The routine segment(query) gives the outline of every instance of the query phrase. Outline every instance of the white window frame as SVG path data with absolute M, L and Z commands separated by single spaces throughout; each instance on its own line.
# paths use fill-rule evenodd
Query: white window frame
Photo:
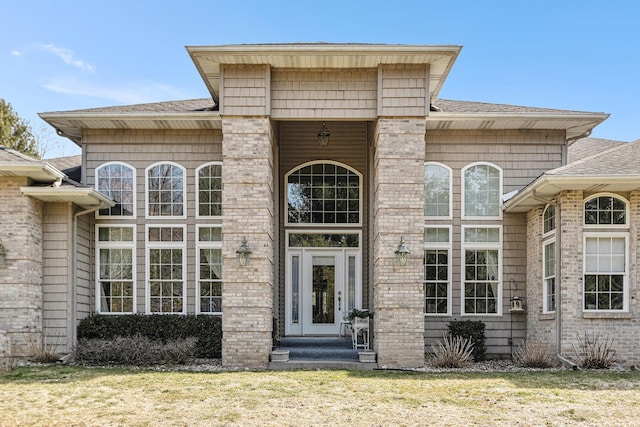
M 629 227 L 629 221 L 630 215 L 629 202 L 626 198 L 614 193 L 598 193 L 588 197 L 583 200 L 582 209 L 582 222 L 584 227 L 588 229 L 592 229 L 597 228 L 625 229 Z M 592 200 L 601 197 L 611 197 L 621 200 L 625 205 L 625 224 L 587 224 L 585 221 L 585 207 L 586 203 Z
M 103 163 L 94 170 L 94 187 L 99 193 L 99 171 L 106 167 L 117 165 L 129 168 L 133 172 L 132 183 L 132 198 L 133 202 L 132 207 L 132 215 L 101 215 L 100 210 L 96 210 L 95 217 L 99 219 L 103 218 L 114 219 L 137 219 L 137 186 L 136 177 L 137 173 L 136 168 L 131 165 L 124 162 L 113 161 L 111 162 Z
M 201 303 L 200 299 L 201 297 L 200 293 L 201 287 L 200 264 L 200 249 L 218 249 L 222 252 L 222 240 L 218 241 L 200 241 L 199 237 L 201 228 L 222 228 L 222 225 L 207 224 L 209 225 L 197 225 L 195 238 L 196 242 L 196 295 L 195 293 L 196 303 L 195 314 L 219 315 L 218 316 L 222 315 L 222 311 L 218 312 L 205 312 L 201 311 Z M 221 286 L 223 286 L 224 280 L 222 277 L 221 282 Z
M 145 288 L 145 310 L 146 314 L 187 314 L 187 264 L 186 260 L 187 256 L 187 232 L 186 225 L 172 224 L 146 224 L 145 229 L 145 269 L 146 273 Z M 182 311 L 178 312 L 152 312 L 150 307 L 151 303 L 150 284 L 150 249 L 182 249 L 182 299 L 183 297 Z M 183 228 L 183 242 L 149 242 L 149 228 Z
M 461 305 L 461 316 L 496 317 L 502 316 L 503 312 L 503 305 L 502 301 L 503 295 L 503 257 L 502 253 L 503 235 L 503 229 L 502 225 L 493 225 L 476 224 L 472 225 L 461 225 L 461 253 L 460 257 L 461 271 L 460 275 L 461 285 L 461 293 L 460 297 Z M 465 284 L 466 250 L 472 250 L 497 250 L 498 254 L 498 275 L 497 279 L 498 285 L 498 294 L 496 298 L 496 313 L 465 313 Z M 499 242 L 465 242 L 465 230 L 469 228 L 494 229 L 499 229 Z
M 187 178 L 186 168 L 177 163 L 169 161 L 161 161 L 148 166 L 145 170 L 145 218 L 148 219 L 167 220 L 172 219 L 186 219 L 187 215 L 187 188 L 186 184 Z M 182 172 L 182 187 L 183 201 L 182 200 L 183 209 L 182 210 L 183 214 L 178 216 L 176 215 L 169 216 L 157 215 L 150 215 L 149 208 L 149 171 L 153 168 L 164 164 L 178 167 Z
M 283 182 L 284 188 L 283 207 L 285 226 L 305 227 L 312 228 L 327 227 L 336 228 L 361 227 L 363 223 L 363 175 L 358 171 L 352 167 L 340 162 L 329 160 L 314 160 L 296 166 L 291 169 L 285 174 Z M 288 179 L 291 174 L 305 167 L 315 165 L 317 164 L 332 164 L 346 169 L 358 176 L 359 182 L 359 205 L 358 209 L 359 215 L 359 219 L 358 223 L 296 223 L 298 222 L 291 223 L 288 219 Z
M 95 302 L 96 312 L 100 314 L 135 314 L 137 311 L 137 294 L 136 285 L 137 281 L 136 256 L 136 225 L 118 225 L 114 224 L 104 225 L 97 224 L 95 227 Z M 132 299 L 133 297 L 132 311 L 128 312 L 118 312 L 104 311 L 101 302 L 101 297 L 100 258 L 100 249 L 130 249 L 132 253 Z M 133 237 L 133 241 L 111 241 L 105 242 L 99 240 L 99 230 L 102 228 L 128 228 L 132 229 Z
M 555 235 L 554 236 L 543 241 L 542 250 L 542 283 L 542 299 L 543 313 L 548 314 L 555 313 L 557 305 L 557 291 L 556 266 L 558 261 L 555 256 L 557 252 L 555 246 L 556 242 Z M 546 264 L 546 246 L 554 245 L 553 255 L 554 257 L 554 268 L 552 272 L 546 272 L 552 274 L 545 274 Z M 554 296 L 555 306 L 553 309 L 549 308 L 548 300 L 549 294 L 548 280 L 553 278 L 554 282 L 555 298 Z
M 583 232 L 583 263 L 582 287 L 581 291 L 582 295 L 582 310 L 586 313 L 625 313 L 629 312 L 629 300 L 630 296 L 629 289 L 629 239 L 630 233 L 626 232 Z M 624 273 L 616 272 L 615 274 L 623 276 L 623 308 L 619 310 L 617 309 L 610 309 L 606 310 L 600 309 L 586 309 L 586 293 L 585 288 L 586 286 L 585 275 L 590 274 L 599 275 L 599 272 L 587 271 L 586 252 L 587 240 L 590 238 L 609 238 L 616 239 L 623 238 L 625 247 L 625 269 Z M 607 272 L 601 272 L 602 274 L 607 274 Z
M 196 189 L 195 200 L 195 208 L 196 218 L 221 219 L 223 215 L 201 215 L 200 212 L 200 176 L 199 178 L 200 171 L 206 167 L 216 165 L 223 167 L 223 163 L 220 161 L 213 161 L 201 165 L 196 169 L 195 174 Z M 222 192 L 222 175 L 221 177 L 221 194 Z M 223 211 L 222 200 L 221 202 L 221 212 Z
M 542 220 L 542 228 L 543 238 L 546 238 L 545 239 L 550 236 L 555 234 L 555 231 L 557 227 L 557 211 L 558 211 L 554 205 L 547 205 L 543 211 Z M 553 214 L 554 222 L 554 226 L 551 230 L 545 231 L 545 217 L 546 213 L 551 209 L 555 210 L 554 211 L 554 216 Z
M 426 310 L 426 294 L 424 295 L 425 303 L 424 313 L 425 317 L 452 316 L 452 294 L 453 290 L 452 281 L 452 225 L 443 225 L 437 226 L 433 226 L 425 226 L 425 231 L 428 229 L 447 229 L 449 234 L 448 242 L 427 242 L 425 239 L 424 246 L 424 250 L 447 250 L 448 254 L 448 259 L 447 270 L 448 274 L 447 281 L 447 313 L 428 313 Z M 424 277 L 424 272 L 423 275 L 423 284 L 426 285 Z M 423 263 L 423 269 L 424 267 L 424 261 Z
M 465 166 L 461 171 L 461 219 L 466 220 L 482 221 L 489 220 L 501 220 L 503 216 L 501 207 L 502 203 L 503 185 L 503 169 L 495 164 L 488 162 L 475 162 Z M 481 166 L 485 165 L 497 169 L 499 173 L 498 204 L 498 215 L 494 216 L 471 216 L 466 214 L 466 207 L 465 203 L 466 193 L 466 185 L 465 172 L 469 169 L 476 166 Z
M 452 205 L 453 195 L 453 173 L 452 169 L 448 166 L 442 163 L 429 161 L 424 164 L 425 171 L 425 175 L 424 180 L 426 186 L 426 170 L 427 166 L 437 166 L 442 168 L 448 171 L 449 202 L 448 207 L 448 215 L 444 216 L 438 216 L 424 215 L 425 219 L 436 220 L 452 220 L 452 213 L 453 209 Z M 426 201 L 425 203 L 425 209 L 426 207 Z

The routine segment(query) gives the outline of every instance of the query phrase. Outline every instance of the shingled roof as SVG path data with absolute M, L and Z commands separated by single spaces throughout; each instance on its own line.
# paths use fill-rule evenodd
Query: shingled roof
M 601 153 L 615 147 L 625 144 L 625 142 L 613 140 L 594 138 L 582 138 L 577 140 L 569 146 L 567 163 L 569 164 L 596 154 Z
M 197 98 L 199 99 L 180 100 L 140 104 L 117 106 L 94 108 L 78 110 L 60 111 L 51 113 L 105 113 L 124 114 L 129 113 L 133 114 L 138 113 L 183 113 L 203 111 L 213 111 L 217 107 L 211 98 Z
M 546 172 L 545 175 L 554 176 L 572 176 L 576 177 L 581 176 L 601 176 L 605 177 L 620 176 L 636 176 L 640 182 L 640 168 L 637 166 L 640 159 L 640 139 L 630 143 L 610 144 L 611 148 L 591 155 L 558 168 Z
M 437 111 L 456 113 L 535 113 L 558 114 L 594 114 L 590 112 L 532 107 L 505 104 L 487 103 L 483 102 L 465 101 L 441 99 L 437 99 L 433 104 Z

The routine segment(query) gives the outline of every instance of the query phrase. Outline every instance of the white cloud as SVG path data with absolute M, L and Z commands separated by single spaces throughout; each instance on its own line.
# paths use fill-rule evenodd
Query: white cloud
M 15 50 L 11 50 L 11 54 L 14 56 L 22 56 L 22 52 L 14 49 Z
M 59 47 L 53 44 L 43 44 L 38 46 L 44 50 L 50 52 L 54 54 L 63 60 L 66 64 L 90 71 L 94 71 L 95 67 L 91 65 L 80 59 L 75 58 L 72 50 L 65 48 Z
M 93 84 L 72 79 L 66 78 L 51 81 L 43 86 L 48 90 L 59 93 L 105 99 L 119 103 L 128 104 L 133 104 L 164 101 L 168 99 L 183 99 L 188 96 L 183 91 L 169 85 L 151 82 L 142 82 L 130 83 L 117 87 L 112 87 Z

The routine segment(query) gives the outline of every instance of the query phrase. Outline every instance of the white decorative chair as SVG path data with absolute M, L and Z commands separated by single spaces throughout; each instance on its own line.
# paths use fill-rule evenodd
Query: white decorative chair
M 365 350 L 369 350 L 369 337 L 370 319 L 368 318 L 355 317 L 351 323 L 353 348 L 357 350 L 361 348 Z M 362 343 L 359 342 L 358 337 L 360 334 L 362 337 Z

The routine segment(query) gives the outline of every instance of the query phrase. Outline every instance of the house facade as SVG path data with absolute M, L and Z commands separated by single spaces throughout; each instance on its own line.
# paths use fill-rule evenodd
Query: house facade
M 77 321 L 90 313 L 203 314 L 222 316 L 224 366 L 262 369 L 267 366 L 274 336 L 338 336 L 344 316 L 355 307 L 373 311 L 372 343 L 379 367 L 422 367 L 425 353 L 454 320 L 480 320 L 486 324 L 488 356 L 510 355 L 514 346 L 526 339 L 550 346 L 562 358 L 568 357 L 578 331 L 589 330 L 608 335 L 622 327 L 626 331 L 617 348 L 627 363 L 638 363 L 637 287 L 635 273 L 638 176 L 631 174 L 623 185 L 597 186 L 610 178 L 607 173 L 565 179 L 571 147 L 608 116 L 603 114 L 438 99 L 438 94 L 461 49 L 457 46 L 289 44 L 187 47 L 189 53 L 211 96 L 204 99 L 40 114 L 43 119 L 82 148 L 80 185 L 47 162 L 36 162 L 53 176 L 36 176 L 8 167 L 15 159 L 0 162 L 0 196 L 25 205 L 24 213 L 5 212 L 0 232 L 8 256 L 0 271 L 33 271 L 31 279 L 2 274 L 7 288 L 20 290 L 7 306 L 1 325 L 7 354 L 15 351 L 28 332 L 59 343 L 61 351 L 72 351 Z M 20 268 L 15 223 L 29 217 L 34 224 L 21 238 L 29 240 L 31 269 Z M 29 292 L 22 322 L 14 325 L 17 302 L 25 299 L 23 289 Z M 402 244 L 410 251 L 405 264 L 396 256 Z M 511 305 L 519 299 L 525 309 Z

